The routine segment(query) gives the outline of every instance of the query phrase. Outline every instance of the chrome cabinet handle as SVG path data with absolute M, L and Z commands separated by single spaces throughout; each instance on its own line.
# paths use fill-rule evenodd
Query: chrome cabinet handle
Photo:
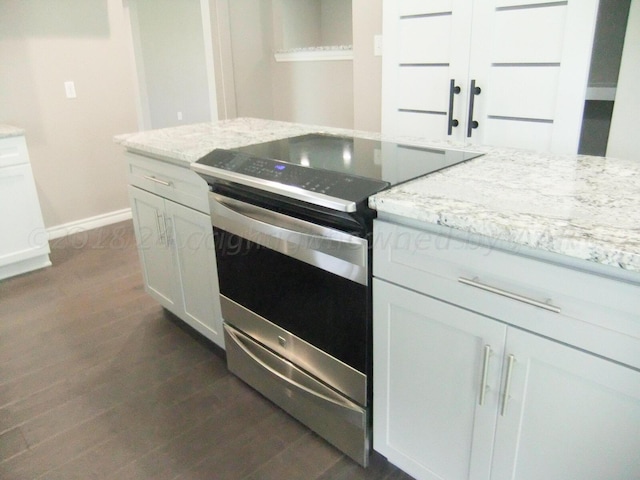
M 548 303 L 543 302 L 533 299 L 514 293 L 488 285 L 482 283 L 477 281 L 477 277 L 470 279 L 463 277 L 458 277 L 459 282 L 473 287 L 509 298 L 556 313 L 561 313 L 561 308 Z
M 157 212 L 156 219 L 157 227 L 161 246 L 162 245 L 163 245 L 167 246 L 166 229 L 166 225 L 163 213 Z M 163 230 L 162 225 L 164 225 L 164 229 Z
M 172 226 L 172 219 L 167 217 L 163 215 L 164 231 L 165 237 L 165 241 L 167 246 L 174 243 L 174 238 Z
M 459 94 L 461 90 L 460 87 L 455 85 L 455 79 L 451 79 L 450 82 L 449 103 L 448 120 L 448 135 L 452 135 L 452 131 L 453 127 L 458 127 L 459 123 L 457 119 L 453 119 L 454 95 Z
M 513 366 L 515 362 L 515 357 L 512 353 L 508 357 L 508 361 L 506 377 L 503 394 L 503 399 L 501 411 L 501 416 L 505 416 L 507 411 L 507 405 L 510 398 L 511 380 L 512 376 Z
M 153 176 L 148 176 L 146 175 L 142 178 L 144 178 L 151 181 L 168 187 L 172 186 L 172 183 L 157 178 Z
M 487 381 L 489 366 L 490 357 L 492 352 L 490 345 L 485 345 L 484 350 L 484 356 L 482 372 L 480 388 L 479 400 L 479 404 L 481 407 L 484 403 L 486 390 L 488 389 Z
M 475 96 L 481 94 L 481 88 L 476 85 L 476 80 L 472 78 L 471 82 L 469 98 L 469 110 L 467 126 L 467 137 L 472 137 L 472 129 L 478 128 L 479 124 L 477 121 L 473 120 Z

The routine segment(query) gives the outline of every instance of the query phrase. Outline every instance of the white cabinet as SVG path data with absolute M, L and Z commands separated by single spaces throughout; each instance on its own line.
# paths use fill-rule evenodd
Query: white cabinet
M 128 155 L 129 181 L 129 194 L 146 291 L 160 303 L 206 337 L 224 348 L 213 234 L 208 209 L 206 183 L 195 173 L 185 168 L 134 155 Z
M 384 455 L 393 463 L 419 479 L 451 479 L 486 478 L 489 471 L 497 410 L 495 406 L 500 377 L 500 362 L 494 357 L 501 356 L 507 327 L 492 320 L 374 278 L 374 449 Z M 479 400 L 485 345 L 491 345 L 493 358 L 489 361 L 486 383 L 490 385 L 481 406 Z
M 129 186 L 129 194 L 141 265 L 147 291 L 164 306 L 175 313 L 179 310 L 180 303 L 177 299 L 179 292 L 179 275 L 177 270 L 176 253 L 173 238 L 168 230 L 171 221 L 165 209 L 165 199 L 156 195 L 152 195 L 138 188 Z
M 502 391 L 508 396 L 499 400 L 500 417 L 497 423 L 495 445 L 490 479 L 539 479 L 626 480 L 640 477 L 640 372 L 556 342 L 509 327 L 505 352 Z M 513 361 L 510 377 L 508 369 L 510 357 Z
M 374 263 L 374 449 L 418 479 L 627 479 L 640 477 L 640 395 L 639 286 L 580 272 L 596 283 L 572 275 L 569 269 L 420 230 L 376 221 Z M 601 297 L 613 288 L 619 293 L 611 302 Z M 575 315 L 581 303 L 595 315 Z M 555 290 L 555 284 L 567 284 L 567 288 Z M 459 281 L 470 278 L 471 284 Z
M 501 0 L 476 0 L 472 2 L 460 0 L 385 0 L 383 7 L 384 54 L 383 61 L 383 134 L 404 135 L 576 154 L 578 146 L 599 0 L 571 0 L 564 2 Z
M 2 235 L 0 235 L 0 279 L 6 278 L 40 268 L 50 266 L 48 236 L 45 230 L 25 140 L 23 136 L 0 138 L 0 221 L 2 225 Z

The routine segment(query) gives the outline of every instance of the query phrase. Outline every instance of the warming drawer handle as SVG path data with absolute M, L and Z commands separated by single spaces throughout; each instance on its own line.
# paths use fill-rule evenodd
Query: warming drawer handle
M 226 332 L 228 333 L 243 352 L 264 369 L 276 376 L 283 381 L 322 400 L 333 404 L 356 412 L 361 412 L 362 408 L 355 404 L 345 399 L 336 399 L 328 397 L 303 385 L 291 379 L 279 372 L 259 358 L 251 351 L 251 346 L 245 344 L 242 339 L 236 332 L 229 328 L 225 328 Z M 282 361 L 293 366 L 293 368 L 297 368 L 295 366 L 286 360 L 282 359 Z
M 164 186 L 171 187 L 172 185 L 172 183 L 157 178 L 153 176 L 146 175 L 142 178 L 144 178 L 153 182 L 160 184 Z
M 553 305 L 548 302 L 543 302 L 498 288 L 479 282 L 476 277 L 470 279 L 463 277 L 458 277 L 459 282 L 485 291 L 503 296 L 515 300 L 534 306 L 556 313 L 561 313 L 561 308 Z

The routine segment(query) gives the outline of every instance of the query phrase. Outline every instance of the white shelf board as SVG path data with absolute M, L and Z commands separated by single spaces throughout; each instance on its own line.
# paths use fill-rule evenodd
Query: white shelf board
M 290 62 L 313 61 L 324 61 L 347 60 L 353 60 L 353 50 L 341 49 L 329 50 L 331 49 L 321 49 L 311 50 L 304 50 L 281 52 L 277 52 L 274 54 L 276 62 Z

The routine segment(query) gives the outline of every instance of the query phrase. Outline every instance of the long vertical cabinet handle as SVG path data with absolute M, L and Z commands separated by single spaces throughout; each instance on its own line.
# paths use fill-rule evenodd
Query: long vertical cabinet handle
M 455 80 L 451 78 L 450 83 L 449 101 L 448 120 L 448 136 L 452 135 L 453 127 L 458 127 L 459 123 L 457 119 L 453 119 L 454 95 L 459 94 L 461 90 L 461 88 L 455 85 Z
M 487 381 L 489 366 L 490 359 L 492 351 L 490 345 L 485 345 L 484 350 L 484 356 L 482 372 L 480 388 L 479 399 L 479 404 L 481 407 L 484 403 L 486 391 L 488 387 L 487 385 Z
M 507 411 L 507 405 L 510 397 L 511 381 L 513 369 L 513 366 L 515 362 L 515 357 L 513 354 L 509 354 L 507 362 L 507 370 L 504 388 L 503 395 L 503 399 L 501 411 L 501 416 L 505 416 Z
M 472 137 L 472 129 L 478 128 L 479 124 L 477 121 L 473 120 L 475 96 L 481 94 L 481 88 L 476 85 L 476 80 L 472 79 L 471 81 L 469 97 L 469 109 L 467 127 L 467 137 Z
M 167 245 L 166 232 L 166 225 L 163 214 L 159 212 L 157 212 L 156 218 L 157 228 L 161 245 Z M 162 226 L 164 226 L 164 231 L 162 227 Z
M 168 218 L 167 217 L 163 215 L 163 219 L 165 228 L 165 238 L 166 244 L 167 246 L 172 245 L 175 243 L 175 233 L 173 229 L 172 217 Z

